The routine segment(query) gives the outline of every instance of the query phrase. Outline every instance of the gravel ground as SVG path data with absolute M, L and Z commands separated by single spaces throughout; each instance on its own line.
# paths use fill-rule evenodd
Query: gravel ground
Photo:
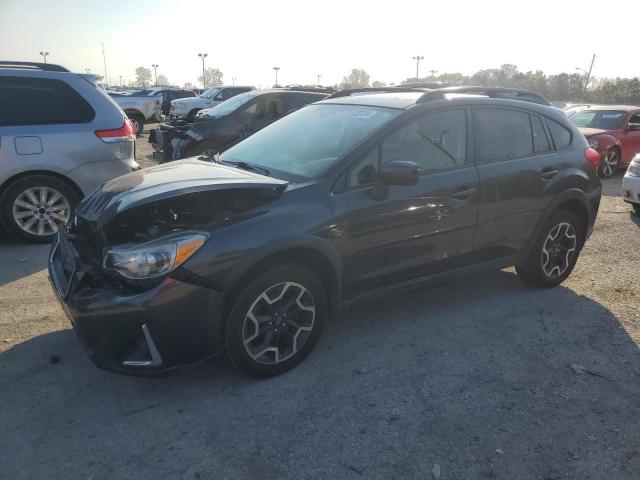
M 49 286 L 44 269 L 48 247 L 18 244 L 0 234 L 0 425 L 1 479 L 219 478 L 474 479 L 640 479 L 640 298 L 638 277 L 640 261 L 640 221 L 618 197 L 621 175 L 607 182 L 595 231 L 585 248 L 571 277 L 560 287 L 549 290 L 528 289 L 510 269 L 486 273 L 353 307 L 329 325 L 315 352 L 296 369 L 280 377 L 258 381 L 241 376 L 221 357 L 156 380 L 131 378 L 97 370 L 83 353 Z M 144 137 L 137 150 L 142 165 L 154 163 Z

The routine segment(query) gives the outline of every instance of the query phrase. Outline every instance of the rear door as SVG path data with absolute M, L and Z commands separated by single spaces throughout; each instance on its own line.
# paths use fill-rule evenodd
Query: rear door
M 533 113 L 514 109 L 475 107 L 473 112 L 476 146 L 475 156 L 479 175 L 479 200 L 478 223 L 476 234 L 476 253 L 480 262 L 514 254 L 521 248 L 532 233 L 541 214 L 557 192 L 557 187 L 566 166 L 558 152 L 553 149 L 545 119 Z
M 468 153 L 468 113 L 463 107 L 426 114 L 398 129 L 390 134 L 346 172 L 347 191 L 333 196 L 337 220 L 347 234 L 338 239 L 340 251 L 345 252 L 345 285 L 349 285 L 353 293 L 411 280 L 464 265 L 473 248 L 477 211 L 477 171 L 472 162 L 467 163 Z M 399 185 L 383 186 L 377 182 L 377 173 L 381 165 L 392 160 L 406 160 L 416 162 L 424 171 L 417 185 Z

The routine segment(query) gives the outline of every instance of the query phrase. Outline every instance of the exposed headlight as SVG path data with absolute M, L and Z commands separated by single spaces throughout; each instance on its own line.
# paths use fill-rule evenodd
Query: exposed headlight
M 596 149 L 599 147 L 599 141 L 595 139 L 588 139 L 588 143 L 591 148 Z
M 182 264 L 196 252 L 208 239 L 210 235 L 204 232 L 187 231 L 174 233 L 151 241 L 139 244 L 113 247 L 107 252 L 104 258 L 104 267 L 117 272 L 128 279 L 145 279 L 156 278 L 167 274 Z

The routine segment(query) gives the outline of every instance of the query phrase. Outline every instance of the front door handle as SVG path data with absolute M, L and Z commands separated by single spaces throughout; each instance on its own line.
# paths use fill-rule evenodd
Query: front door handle
M 556 175 L 559 173 L 559 170 L 551 168 L 547 168 L 543 169 L 540 175 L 540 177 L 544 180 L 550 180 Z
M 458 200 L 467 200 L 472 194 L 476 192 L 476 188 L 462 187 L 450 195 L 450 199 L 451 198 Z

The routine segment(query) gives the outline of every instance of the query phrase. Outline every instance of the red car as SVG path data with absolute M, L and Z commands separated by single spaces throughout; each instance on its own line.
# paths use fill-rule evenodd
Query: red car
M 605 105 L 601 106 L 592 106 L 576 113 L 569 119 L 586 137 L 591 147 L 598 151 L 601 160 L 597 166 L 599 176 L 606 178 L 610 177 L 620 168 L 626 168 L 636 154 L 640 152 L 640 107 Z

